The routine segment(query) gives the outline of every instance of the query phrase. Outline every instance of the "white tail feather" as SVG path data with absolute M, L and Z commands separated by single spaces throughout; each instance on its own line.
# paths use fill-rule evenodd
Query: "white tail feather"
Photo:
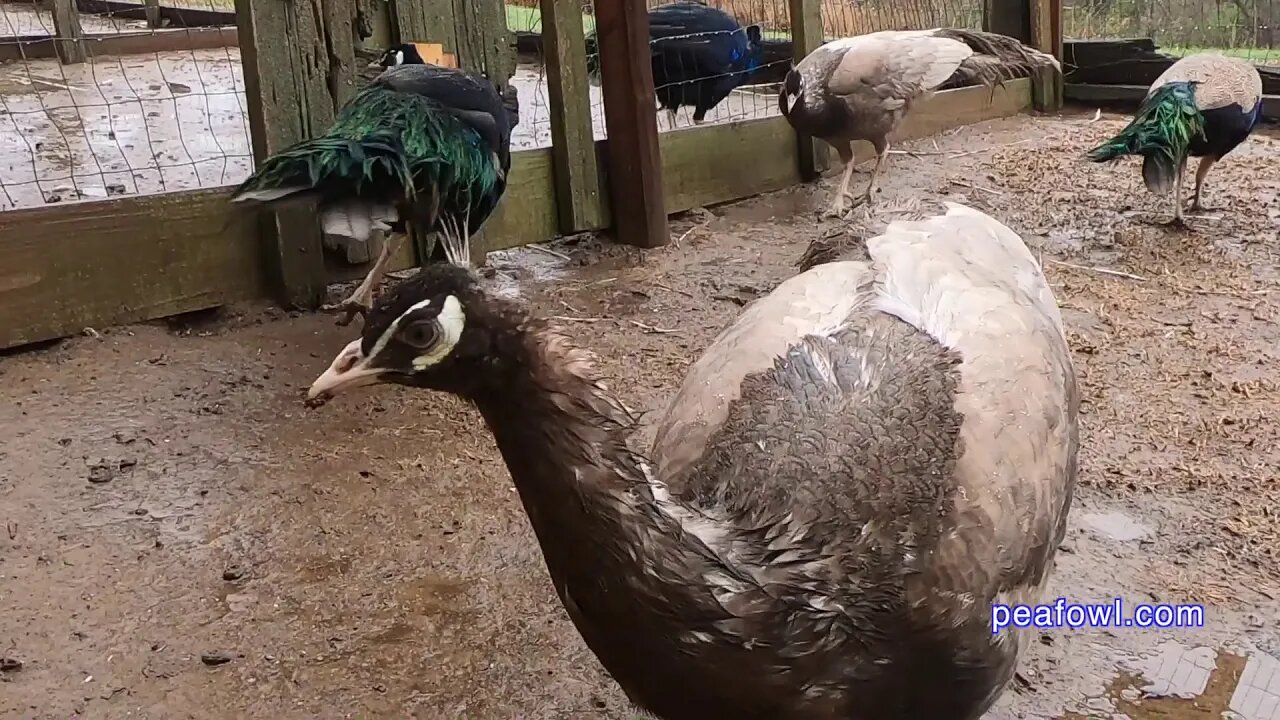
M 369 240 L 375 230 L 384 232 L 390 230 L 390 224 L 398 220 L 398 214 L 394 207 L 386 205 L 376 205 L 357 200 L 344 203 L 328 205 L 321 214 L 322 229 L 324 234 L 363 240 Z
M 439 235 L 443 243 L 447 260 L 452 264 L 462 267 L 471 267 L 471 258 L 469 240 L 469 210 L 461 216 L 445 216 L 440 219 L 440 230 Z

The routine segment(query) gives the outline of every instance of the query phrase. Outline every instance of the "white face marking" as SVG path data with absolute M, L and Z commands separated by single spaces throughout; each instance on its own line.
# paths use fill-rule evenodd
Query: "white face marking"
M 790 113 L 799 99 L 800 95 L 787 92 L 784 98 L 786 105 L 787 112 Z
M 414 358 L 413 365 L 415 369 L 422 370 L 439 362 L 449 355 L 460 339 L 465 326 L 465 315 L 460 302 L 456 296 L 450 295 L 445 300 L 442 308 L 436 319 L 442 331 L 442 336 L 437 343 L 428 353 Z
M 404 52 L 401 50 L 397 50 L 394 57 L 395 59 L 394 65 L 400 65 L 404 63 Z
M 404 317 L 418 310 L 430 306 L 431 300 L 427 299 L 413 305 L 409 308 L 392 322 L 374 344 L 368 356 L 370 358 L 376 357 L 386 346 L 395 335 Z

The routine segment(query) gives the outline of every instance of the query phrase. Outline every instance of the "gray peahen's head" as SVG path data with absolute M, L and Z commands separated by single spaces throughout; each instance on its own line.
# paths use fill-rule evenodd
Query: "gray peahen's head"
M 336 357 L 329 368 L 313 382 L 308 392 L 308 401 L 323 400 L 350 389 L 378 384 L 398 384 L 438 390 L 473 399 L 496 386 L 501 369 L 503 338 L 523 317 L 512 305 L 485 292 L 472 270 L 448 263 L 434 263 L 424 267 L 414 276 L 402 282 L 383 295 L 368 314 L 361 337 L 351 342 Z

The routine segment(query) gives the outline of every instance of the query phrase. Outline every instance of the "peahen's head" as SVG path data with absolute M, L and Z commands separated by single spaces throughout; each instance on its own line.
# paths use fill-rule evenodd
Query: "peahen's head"
M 406 43 L 388 49 L 383 54 L 374 64 L 385 68 L 408 64 L 413 65 L 427 64 L 419 52 L 416 46 L 412 44 Z
M 501 367 L 501 329 L 513 324 L 509 314 L 515 312 L 509 304 L 484 292 L 472 270 L 449 263 L 432 263 L 386 292 L 368 314 L 361 337 L 347 345 L 309 389 L 308 400 L 326 398 L 354 388 L 384 383 L 422 387 L 474 398 L 495 386 Z
M 779 105 L 781 113 L 785 116 L 789 115 L 802 93 L 802 76 L 793 66 L 788 72 L 779 90 Z

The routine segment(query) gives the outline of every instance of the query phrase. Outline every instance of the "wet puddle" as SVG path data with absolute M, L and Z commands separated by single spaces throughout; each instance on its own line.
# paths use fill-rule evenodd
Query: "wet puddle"
M 1079 522 L 1093 533 L 1107 539 L 1122 542 L 1127 542 L 1141 540 L 1148 538 L 1152 532 L 1150 528 L 1140 523 L 1128 515 L 1117 511 L 1093 512 L 1080 513 Z
M 1280 660 L 1262 653 L 1244 654 L 1204 647 L 1190 647 L 1170 641 L 1158 645 L 1153 654 L 1122 664 L 1120 674 L 1107 685 L 1104 696 L 1088 699 L 1085 713 L 1068 712 L 1060 720 L 1280 720 Z

